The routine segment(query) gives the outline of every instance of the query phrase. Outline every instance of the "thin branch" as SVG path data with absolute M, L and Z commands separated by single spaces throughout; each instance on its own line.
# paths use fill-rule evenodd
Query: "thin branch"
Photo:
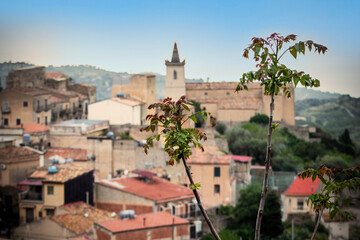
M 312 235 L 311 240 L 314 240 L 315 236 L 317 232 L 318 227 L 320 223 L 321 218 L 324 210 L 324 209 L 323 207 L 318 215 L 318 218 L 316 224 Z
M 284 51 L 280 56 L 278 59 L 278 62 L 284 54 L 290 49 L 290 47 Z
M 209 218 L 204 208 L 203 207 L 200 197 L 196 189 L 193 189 L 193 192 L 196 199 L 201 212 L 211 231 L 213 235 L 217 240 L 221 240 L 219 236 Z M 183 155 L 181 155 L 181 158 L 183 162 L 185 169 L 191 185 L 194 185 L 194 182 L 189 168 L 185 159 Z

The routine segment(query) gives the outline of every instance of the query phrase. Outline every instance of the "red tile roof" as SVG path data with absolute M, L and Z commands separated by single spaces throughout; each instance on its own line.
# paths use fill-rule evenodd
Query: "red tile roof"
M 0 148 L 0 163 L 10 163 L 28 161 L 39 161 L 40 158 L 38 153 L 35 152 L 30 150 L 25 147 L 10 146 L 8 147 Z
M 145 229 L 163 227 L 177 225 L 189 224 L 189 221 L 164 212 L 153 213 L 145 214 L 137 216 L 133 219 L 121 220 L 120 219 L 108 221 L 101 222 L 95 223 L 98 225 L 114 233 L 136 230 L 141 230 Z
M 45 78 L 48 79 L 56 79 L 64 76 L 64 74 L 60 72 L 46 72 L 45 74 Z
M 227 155 L 222 152 L 215 146 L 208 145 L 204 145 L 204 152 L 197 148 L 192 148 L 192 153 L 187 161 L 190 164 L 222 164 L 229 165 L 231 161 L 231 157 Z
M 247 162 L 251 161 L 252 157 L 248 156 L 236 155 L 227 155 L 225 156 L 230 156 L 234 161 L 241 162 Z
M 304 179 L 297 177 L 295 179 L 288 189 L 284 194 L 287 195 L 295 195 L 308 196 L 312 194 L 316 193 L 321 181 L 317 177 L 313 183 L 312 178 L 308 178 Z
M 27 134 L 33 133 L 48 132 L 50 130 L 49 127 L 35 123 L 27 123 L 22 125 L 24 130 L 24 133 Z
M 111 220 L 115 218 L 112 217 L 110 212 L 98 209 L 82 202 L 75 202 L 77 203 L 67 204 L 60 207 L 59 208 L 64 210 L 69 213 L 67 213 L 50 217 L 50 219 L 54 221 L 60 225 L 77 234 L 86 234 L 91 233 L 94 222 Z
M 43 179 L 43 182 L 52 182 L 63 183 L 67 181 L 75 178 L 91 171 L 93 170 L 89 169 L 85 169 L 80 166 L 75 164 L 67 163 L 69 164 L 55 165 L 58 172 L 54 173 L 49 173 L 48 171 L 48 167 L 43 167 L 38 170 L 37 170 L 30 175 L 29 179 Z
M 32 88 L 11 88 L 13 89 L 5 90 L 6 91 L 14 91 L 20 93 L 21 93 L 32 96 L 45 95 L 50 95 L 50 93 L 48 91 L 40 89 Z
M 99 184 L 111 187 L 117 189 L 121 191 L 126 192 L 140 196 L 158 202 L 166 202 L 176 200 L 192 198 L 194 197 L 193 193 L 190 189 L 183 186 L 172 183 L 168 181 L 155 176 L 153 176 L 149 182 L 146 182 L 137 177 L 120 178 L 108 180 L 103 180 L 99 182 Z
M 51 148 L 47 150 L 44 157 L 47 159 L 51 158 L 52 156 L 56 156 L 56 155 L 60 156 L 65 159 L 67 158 L 72 159 L 75 161 L 87 161 L 87 151 L 86 149 L 72 148 Z

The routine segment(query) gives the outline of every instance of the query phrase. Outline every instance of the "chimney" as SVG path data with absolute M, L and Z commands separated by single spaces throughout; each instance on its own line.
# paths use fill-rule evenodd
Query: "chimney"
M 143 220 L 143 226 L 145 226 L 146 221 L 146 217 L 144 217 Z

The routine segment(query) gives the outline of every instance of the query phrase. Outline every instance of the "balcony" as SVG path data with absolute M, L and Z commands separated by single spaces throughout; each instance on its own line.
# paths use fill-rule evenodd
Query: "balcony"
M 11 112 L 11 108 L 9 107 L 5 108 L 2 109 L 2 114 L 10 114 Z
M 35 110 L 36 113 L 45 112 L 49 111 L 50 110 L 49 106 L 38 106 Z
M 30 191 L 25 192 L 21 193 L 21 201 L 29 201 L 42 202 L 43 200 L 42 196 L 42 192 Z

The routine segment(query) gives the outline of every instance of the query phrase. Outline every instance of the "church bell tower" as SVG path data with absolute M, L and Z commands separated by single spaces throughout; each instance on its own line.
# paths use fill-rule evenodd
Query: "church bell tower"
M 165 62 L 166 68 L 166 81 L 165 96 L 171 98 L 176 101 L 177 100 L 182 96 L 185 95 L 185 73 L 184 69 L 185 61 L 184 59 L 181 63 L 177 46 L 177 44 L 175 41 L 174 45 L 171 61 L 166 60 Z

